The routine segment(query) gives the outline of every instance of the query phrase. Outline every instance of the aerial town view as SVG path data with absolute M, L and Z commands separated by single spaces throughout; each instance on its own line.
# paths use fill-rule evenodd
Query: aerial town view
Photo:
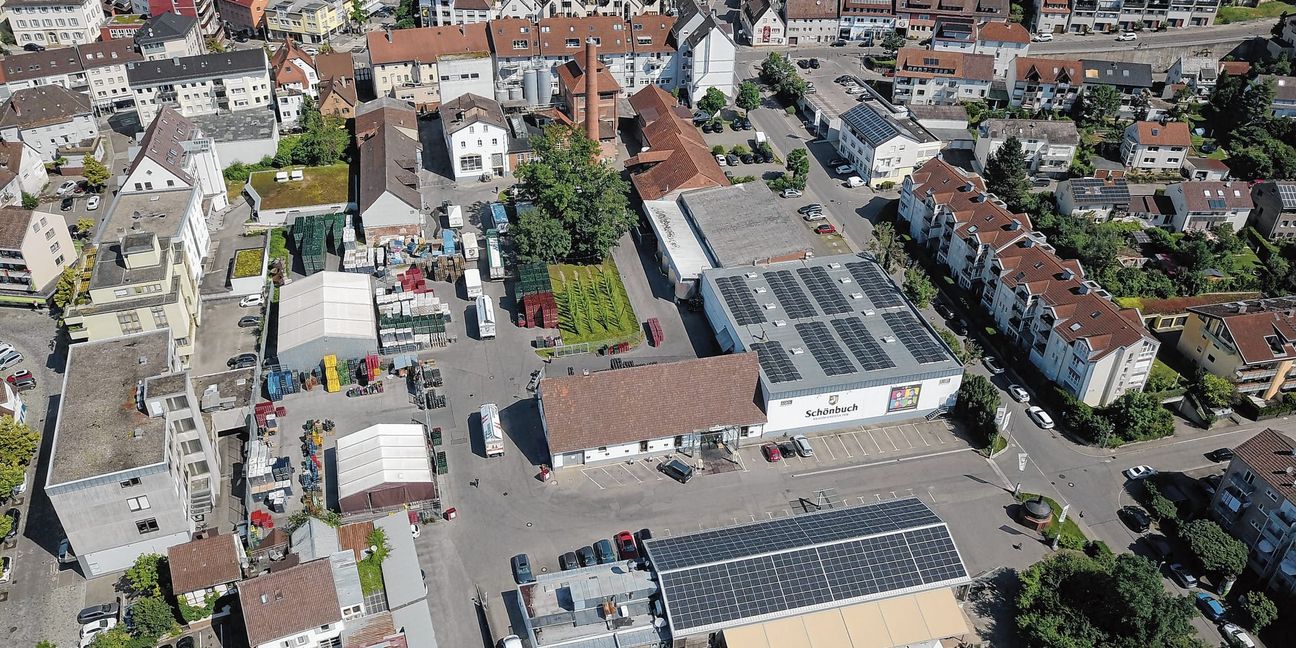
M 1296 0 L 0 0 L 0 648 L 1291 648 L 1296 638 Z

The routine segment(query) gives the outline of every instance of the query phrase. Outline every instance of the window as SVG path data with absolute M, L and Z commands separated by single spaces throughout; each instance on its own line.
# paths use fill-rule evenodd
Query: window
M 1250 470 L 1246 470 L 1242 476 L 1242 480 L 1248 484 L 1254 484 L 1255 476 Z
M 462 171 L 478 171 L 482 169 L 482 156 L 478 154 L 472 154 L 468 155 L 460 156 L 460 167 Z
M 141 485 L 141 480 L 137 477 L 133 477 L 126 480 L 120 482 L 120 487 L 125 488 Z
M 135 512 L 142 510 L 146 510 L 150 508 L 150 505 L 147 496 L 141 496 L 130 498 L 127 501 L 130 511 Z
M 514 50 L 526 50 L 529 46 L 529 42 L 526 40 L 514 40 L 512 44 Z
M 51 254 L 56 254 L 60 248 L 60 243 L 56 242 L 51 244 L 49 249 Z
M 181 448 L 184 455 L 195 454 L 202 452 L 202 445 L 200 440 L 194 439 L 181 442 Z
M 152 307 L 150 311 L 154 321 L 155 327 L 159 328 L 166 327 L 168 324 L 166 313 L 164 307 Z
M 138 533 L 142 535 L 157 531 L 160 529 L 156 519 L 150 518 L 148 519 L 136 521 Z

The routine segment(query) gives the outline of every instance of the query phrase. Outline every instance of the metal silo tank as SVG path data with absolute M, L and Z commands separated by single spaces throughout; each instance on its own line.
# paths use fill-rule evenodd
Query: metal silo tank
M 539 71 L 538 80 L 539 95 L 538 102 L 542 105 L 547 105 L 553 102 L 553 73 L 551 67 L 544 67 Z
M 524 72 L 523 79 L 523 84 L 524 96 L 529 106 L 539 105 L 538 75 L 536 70 L 532 69 L 528 69 Z

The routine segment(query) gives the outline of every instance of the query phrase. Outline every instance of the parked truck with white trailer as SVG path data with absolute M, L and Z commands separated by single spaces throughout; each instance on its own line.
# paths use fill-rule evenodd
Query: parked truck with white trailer
M 479 256 L 479 251 L 476 234 L 469 232 L 462 232 L 460 244 L 463 250 L 464 257 L 466 261 L 478 260 Z
M 497 406 L 492 403 L 481 405 L 480 412 L 481 426 L 483 437 L 485 453 L 487 457 L 495 457 L 504 455 L 504 431 L 501 424 L 499 412 Z
M 490 295 L 486 294 L 482 294 L 476 298 L 476 308 L 478 327 L 479 339 L 494 339 L 496 334 L 496 318 L 494 310 L 493 301 Z
M 482 295 L 482 282 L 480 272 L 477 268 L 469 268 L 464 271 L 463 277 L 466 291 L 466 295 L 468 299 L 474 299 Z
M 505 274 L 498 234 L 495 230 L 490 230 L 486 232 L 486 248 L 489 276 L 493 280 L 499 280 L 504 278 Z
M 447 215 L 447 223 L 450 228 L 458 228 L 463 227 L 464 223 L 462 207 L 460 205 L 448 205 L 445 207 Z

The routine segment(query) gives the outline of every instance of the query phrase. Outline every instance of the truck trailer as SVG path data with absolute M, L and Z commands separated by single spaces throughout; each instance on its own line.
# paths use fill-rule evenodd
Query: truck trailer
M 479 339 L 494 339 L 496 334 L 496 318 L 494 310 L 493 301 L 490 295 L 482 294 L 476 298 L 476 308 L 478 327 Z
M 482 282 L 480 272 L 477 268 L 470 268 L 465 270 L 463 276 L 466 292 L 467 299 L 474 299 L 482 295 Z
M 495 230 L 490 230 L 486 232 L 486 247 L 489 277 L 491 280 L 499 280 L 504 278 L 505 274 L 498 234 Z
M 504 431 L 501 424 L 499 412 L 497 406 L 492 403 L 481 405 L 480 415 L 485 453 L 487 457 L 503 456 L 504 452 Z
M 477 260 L 479 257 L 479 249 L 477 243 L 477 238 L 475 234 L 471 232 L 463 232 L 461 236 L 461 245 L 465 260 L 468 261 Z

